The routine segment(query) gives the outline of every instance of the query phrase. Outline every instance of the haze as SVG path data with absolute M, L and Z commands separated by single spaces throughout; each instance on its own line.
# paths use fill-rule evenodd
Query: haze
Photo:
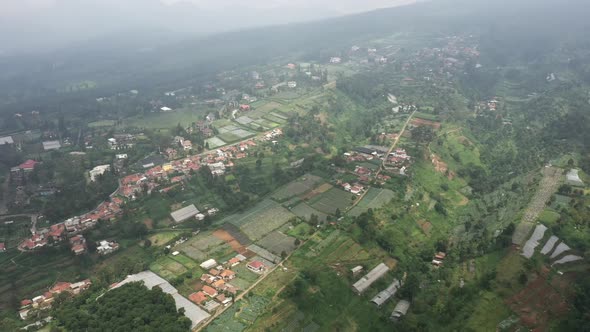
M 283 24 L 338 16 L 382 8 L 414 3 L 416 0 L 261 0 L 244 1 L 238 0 L 72 0 L 2 0 L 0 4 L 0 52 L 5 54 L 23 51 L 46 51 L 64 47 L 76 42 L 87 42 L 99 38 L 144 38 L 152 34 L 156 40 L 208 35 L 214 33 L 259 26 Z

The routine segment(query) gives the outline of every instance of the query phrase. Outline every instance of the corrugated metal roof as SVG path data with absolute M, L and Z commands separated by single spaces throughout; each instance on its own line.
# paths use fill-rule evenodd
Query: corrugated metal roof
M 378 306 L 382 305 L 394 295 L 401 286 L 401 284 L 399 280 L 395 279 L 387 288 L 377 294 L 371 301 L 372 302 Z
M 389 268 L 384 263 L 380 263 L 366 275 L 357 281 L 353 286 L 353 287 L 359 294 L 363 292 L 374 282 L 380 278 L 388 272 Z
M 181 222 L 186 220 L 194 216 L 199 213 L 199 210 L 194 206 L 196 205 L 192 204 L 188 206 L 180 209 L 171 213 L 171 215 L 175 222 Z

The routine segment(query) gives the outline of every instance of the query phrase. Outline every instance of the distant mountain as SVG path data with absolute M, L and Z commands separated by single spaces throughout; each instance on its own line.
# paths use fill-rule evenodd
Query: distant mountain
M 72 43 L 114 36 L 128 36 L 132 38 L 142 38 L 149 33 L 166 34 L 166 41 L 192 36 L 202 36 L 239 29 L 305 21 L 337 16 L 375 8 L 388 7 L 417 2 L 414 0 L 366 0 L 362 2 L 354 0 L 329 0 L 265 1 L 246 3 L 242 1 L 230 0 L 189 2 L 183 1 L 168 5 L 159 0 L 44 0 L 46 7 L 34 9 L 26 7 L 27 1 L 23 1 L 21 7 L 12 9 L 5 7 L 6 15 L 0 14 L 0 53 L 13 53 L 17 51 L 46 51 L 65 47 Z M 0 4 L 0 13 L 4 5 Z

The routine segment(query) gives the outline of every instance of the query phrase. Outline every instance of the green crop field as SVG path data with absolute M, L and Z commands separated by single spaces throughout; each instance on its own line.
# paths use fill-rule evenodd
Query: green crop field
M 173 128 L 180 124 L 185 127 L 189 126 L 192 123 L 203 119 L 201 112 L 196 111 L 193 109 L 179 109 L 172 112 L 160 112 L 129 118 L 124 121 L 124 125 L 128 127 L 146 128 L 150 129 L 151 128 L 157 129 L 162 128 Z
M 306 220 L 310 220 L 312 215 L 316 215 L 320 221 L 326 221 L 328 217 L 328 214 L 319 211 L 313 208 L 306 203 L 302 202 L 301 202 L 291 209 L 291 212 L 298 216 L 298 217 L 302 218 Z
M 307 174 L 293 181 L 282 187 L 273 193 L 272 198 L 276 200 L 281 202 L 286 200 L 290 198 L 304 193 L 312 189 L 323 182 L 322 178 L 311 174 Z
M 340 189 L 332 188 L 332 189 L 316 197 L 310 201 L 310 205 L 315 209 L 327 214 L 334 214 L 338 208 L 341 211 L 345 211 L 347 207 L 351 205 L 352 201 L 351 199 L 352 195 Z
M 88 127 L 92 128 L 105 127 L 111 127 L 115 125 L 115 120 L 99 120 L 101 121 L 97 121 L 89 123 L 88 122 Z
M 369 209 L 375 209 L 379 208 L 388 203 L 395 197 L 395 193 L 388 189 L 384 189 L 370 188 L 369 190 L 360 202 L 352 209 L 347 213 L 352 216 L 357 216 Z

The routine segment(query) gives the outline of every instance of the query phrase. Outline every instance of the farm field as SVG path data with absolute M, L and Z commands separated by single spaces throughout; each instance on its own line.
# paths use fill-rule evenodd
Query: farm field
M 212 149 L 226 145 L 227 143 L 221 139 L 217 137 L 213 137 L 205 140 L 206 144 L 208 144 L 210 149 Z
M 307 174 L 291 182 L 277 190 L 272 196 L 272 198 L 280 202 L 284 201 L 290 198 L 304 193 L 312 189 L 324 181 L 321 177 L 309 174 Z
M 88 122 L 88 127 L 92 128 L 105 127 L 111 127 L 115 125 L 116 121 L 114 120 L 99 120 L 101 121 L 97 121 L 89 123 Z
M 180 123 L 184 127 L 188 126 L 192 123 L 201 120 L 202 116 L 199 112 L 192 109 L 179 109 L 172 112 L 165 112 L 151 113 L 144 116 L 139 116 L 125 119 L 123 125 L 128 127 L 145 128 L 153 129 L 172 128 Z
M 149 239 L 154 246 L 162 246 L 166 244 L 174 238 L 180 234 L 180 232 L 161 232 L 150 236 Z
M 348 214 L 355 217 L 368 210 L 369 209 L 376 209 L 381 207 L 391 201 L 395 197 L 395 193 L 388 189 L 369 188 L 369 190 L 360 202 L 353 208 L 348 212 Z
M 31 234 L 30 228 L 31 226 L 31 218 L 27 216 L 23 217 L 12 217 L 0 219 L 0 242 L 5 243 L 7 249 L 16 248 L 23 238 L 25 238 Z M 10 224 L 6 224 L 7 221 Z
M 242 213 L 232 215 L 222 220 L 221 223 L 231 223 L 240 228 L 241 231 L 252 240 L 257 240 L 283 225 L 294 216 L 292 213 L 277 203 L 269 199 L 266 199 L 250 209 Z
M 318 216 L 318 220 L 322 221 L 326 221 L 329 215 L 325 213 L 319 211 L 313 208 L 306 203 L 305 202 L 301 202 L 291 209 L 291 212 L 298 216 L 298 217 L 302 218 L 306 220 L 310 220 L 312 215 L 314 215 Z
M 164 256 L 154 262 L 150 265 L 149 269 L 167 280 L 170 280 L 179 276 L 189 270 L 182 264 L 170 258 L 171 257 Z
M 277 231 L 273 231 L 261 239 L 257 243 L 258 245 L 265 248 L 273 253 L 280 256 L 282 252 L 291 253 L 296 247 L 295 243 L 295 238 L 288 236 Z
M 352 201 L 351 198 L 351 194 L 343 190 L 335 188 L 333 188 L 328 191 L 311 200 L 310 201 L 310 205 L 315 209 L 321 212 L 328 214 L 334 214 L 336 210 L 345 211 L 347 207 L 351 205 Z

